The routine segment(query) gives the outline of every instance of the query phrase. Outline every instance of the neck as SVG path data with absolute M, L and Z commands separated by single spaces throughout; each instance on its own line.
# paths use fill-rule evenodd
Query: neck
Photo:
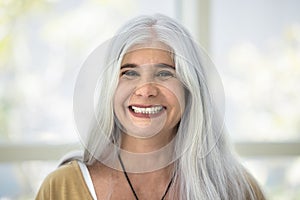
M 136 172 L 140 173 L 153 171 L 164 168 L 173 162 L 174 151 L 174 147 L 175 141 L 171 139 L 173 139 L 175 134 L 170 132 L 169 134 L 159 134 L 154 137 L 146 139 L 137 138 L 124 134 L 122 135 L 120 155 L 126 167 L 127 172 Z
M 147 153 L 156 151 L 162 148 L 167 145 L 171 142 L 175 135 L 175 131 L 174 130 L 170 130 L 170 131 L 162 133 L 160 133 L 150 138 L 140 138 L 134 137 L 125 133 L 122 133 L 122 137 L 121 148 L 126 151 L 134 153 Z

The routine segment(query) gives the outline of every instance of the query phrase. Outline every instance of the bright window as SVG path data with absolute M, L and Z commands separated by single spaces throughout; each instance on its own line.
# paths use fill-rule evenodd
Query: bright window
M 241 143 L 238 149 L 245 150 L 243 160 L 246 166 L 253 174 L 264 188 L 269 199 L 299 199 L 300 175 L 299 171 L 300 167 L 300 79 L 300 14 L 298 10 L 300 2 L 296 0 L 280 1 L 265 0 L 243 1 L 228 0 L 230 1 L 214 0 L 211 2 L 210 23 L 210 51 L 220 73 L 224 84 L 226 99 L 226 121 L 229 132 L 236 143 Z M 246 156 L 247 152 L 253 153 Z
M 298 11 L 300 5 L 298 0 L 277 1 L 267 0 L 263 1 L 207 0 L 200 1 L 194 0 L 154 0 L 150 1 L 144 0 L 84 0 L 70 1 L 47 0 L 31 1 L 5 0 L 0 2 L 0 174 L 0 199 L 32 199 L 43 178 L 56 167 L 59 158 L 66 152 L 80 148 L 73 118 L 72 103 L 73 93 L 76 77 L 82 63 L 88 54 L 99 44 L 112 36 L 119 26 L 128 19 L 140 14 L 151 14 L 159 12 L 179 20 L 203 43 L 215 63 L 224 84 L 226 99 L 226 121 L 229 132 L 245 165 L 254 175 L 267 193 L 269 199 L 299 199 L 300 176 L 299 172 L 300 164 L 300 81 L 300 15 Z

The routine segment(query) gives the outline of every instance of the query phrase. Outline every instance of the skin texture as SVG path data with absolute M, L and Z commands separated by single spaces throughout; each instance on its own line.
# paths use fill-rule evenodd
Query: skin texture
M 177 131 L 177 127 L 184 109 L 184 90 L 182 84 L 176 77 L 176 71 L 172 57 L 170 52 L 164 50 L 151 48 L 134 50 L 126 54 L 122 61 L 118 86 L 115 93 L 114 102 L 114 107 L 115 113 L 123 128 L 122 144 L 122 148 L 132 152 L 147 152 L 156 150 L 167 144 L 173 137 Z M 134 113 L 130 106 L 135 106 L 139 108 L 152 107 L 163 107 L 160 111 L 154 114 Z

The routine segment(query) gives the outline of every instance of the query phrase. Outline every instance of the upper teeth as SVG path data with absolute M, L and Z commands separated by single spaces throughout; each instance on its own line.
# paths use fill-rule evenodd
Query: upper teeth
M 163 106 L 157 106 L 144 108 L 133 106 L 131 106 L 131 107 L 135 113 L 151 114 L 155 114 L 159 112 L 163 109 Z

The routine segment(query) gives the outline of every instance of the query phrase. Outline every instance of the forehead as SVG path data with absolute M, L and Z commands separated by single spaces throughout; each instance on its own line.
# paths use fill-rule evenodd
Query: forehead
M 141 48 L 137 49 L 134 49 L 127 52 L 124 56 L 121 64 L 132 63 L 139 65 L 147 64 L 164 63 L 170 65 L 174 65 L 172 53 L 169 50 L 156 48 Z

